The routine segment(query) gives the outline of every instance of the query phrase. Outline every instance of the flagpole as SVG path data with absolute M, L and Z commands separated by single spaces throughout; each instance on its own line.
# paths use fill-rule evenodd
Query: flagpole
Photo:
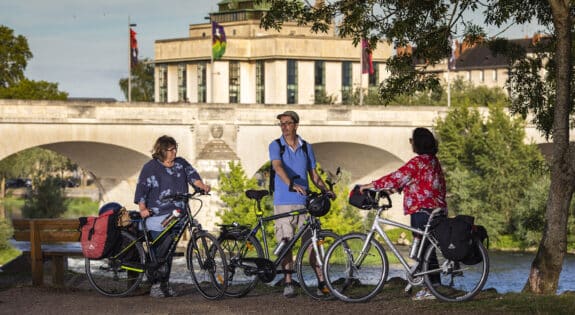
M 210 103 L 214 103 L 214 98 L 213 100 L 214 92 L 214 70 L 215 72 L 214 65 L 213 47 L 214 35 L 213 26 L 211 18 L 211 14 L 209 18 L 211 37 L 211 41 L 209 42 L 210 62 L 211 69 L 210 74 Z
M 129 26 L 128 30 L 129 38 L 128 42 L 129 50 L 128 48 L 129 54 L 128 53 L 129 57 L 128 63 L 129 67 L 128 80 L 128 103 L 132 102 L 131 101 L 131 88 L 132 68 L 132 40 L 131 27 L 134 27 L 138 25 L 136 24 L 132 24 L 129 16 L 128 18 L 128 26 Z
M 363 77 L 364 59 L 363 61 L 364 52 L 363 41 L 362 43 L 360 53 L 360 76 L 359 95 L 359 105 L 362 106 L 363 104 Z

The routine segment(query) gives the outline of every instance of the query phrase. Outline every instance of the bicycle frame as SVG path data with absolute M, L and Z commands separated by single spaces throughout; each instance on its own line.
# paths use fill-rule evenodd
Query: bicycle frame
M 147 227 L 146 229 L 145 219 L 141 219 L 143 228 L 141 235 L 135 235 L 128 231 L 122 231 L 122 233 L 128 233 L 134 237 L 135 239 L 127 245 L 118 253 L 110 258 L 114 259 L 121 256 L 134 247 L 136 243 L 141 243 L 144 245 L 146 256 L 146 260 L 148 260 L 155 264 L 158 264 L 158 258 L 154 250 L 150 250 L 153 246 L 157 244 L 171 233 L 173 229 L 180 225 L 180 230 L 175 233 L 172 243 L 171 243 L 166 256 L 172 256 L 176 250 L 177 244 L 187 228 L 192 234 L 201 229 L 201 225 L 194 220 L 188 203 L 186 201 L 185 212 L 185 216 L 181 219 L 170 222 L 160 234 L 152 240 L 150 239 Z M 137 268 L 134 266 L 122 265 L 122 269 L 138 272 L 145 272 L 145 269 Z M 191 197 L 190 199 L 196 200 L 196 198 Z
M 273 215 L 268 217 L 257 216 L 257 224 L 248 235 L 256 237 L 258 231 L 261 231 L 261 239 L 263 243 L 265 258 L 269 260 L 270 258 L 269 250 L 265 230 L 265 226 L 267 222 L 283 218 L 305 214 L 307 213 L 307 209 L 303 208 L 302 209 L 294 210 L 285 213 Z M 313 224 L 317 224 L 315 217 L 308 216 L 302 227 L 298 231 L 291 240 L 287 243 L 273 262 L 275 268 L 277 269 L 287 254 L 291 252 L 297 241 L 302 237 L 304 233 L 311 229 L 312 233 L 312 238 L 317 238 L 317 230 L 313 228 Z M 318 255 L 317 242 L 313 242 L 313 246 L 317 256 Z M 285 271 L 281 270 L 277 273 L 282 273 Z M 318 258 L 318 263 L 322 261 Z
M 375 237 L 376 233 L 380 235 L 391 250 L 403 266 L 406 271 L 413 276 L 417 277 L 436 272 L 435 270 L 424 272 L 414 273 L 422 260 L 423 250 L 424 246 L 421 246 L 427 241 L 437 249 L 439 249 L 437 242 L 430 234 L 430 223 L 433 218 L 441 213 L 444 210 L 440 208 L 434 210 L 431 214 L 424 231 L 395 221 L 380 217 L 381 213 L 386 209 L 380 207 L 377 212 L 371 228 L 368 233 L 362 248 L 360 254 L 354 264 L 356 266 L 360 265 L 366 257 L 370 245 L 370 241 Z M 411 232 L 421 236 L 421 241 L 417 251 L 416 260 L 418 262 L 411 266 L 399 251 L 382 227 L 385 225 L 394 226 Z

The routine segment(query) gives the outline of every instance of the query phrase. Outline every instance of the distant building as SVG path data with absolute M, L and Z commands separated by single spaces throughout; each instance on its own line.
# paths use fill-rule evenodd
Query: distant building
M 455 42 L 454 60 L 449 70 L 449 77 L 452 82 L 458 78 L 469 83 L 474 86 L 499 87 L 505 90 L 505 84 L 509 76 L 509 61 L 507 57 L 501 54 L 495 55 L 486 44 L 481 44 L 469 45 L 468 44 Z M 528 54 L 534 50 L 535 46 L 542 38 L 539 34 L 535 34 L 533 38 L 517 39 L 508 40 L 511 44 L 515 44 L 526 50 Z M 447 82 L 449 60 L 445 59 L 444 61 L 428 69 L 428 71 L 436 73 Z M 405 48 L 401 50 L 398 48 L 398 53 L 410 50 Z
M 372 55 L 374 74 L 361 75 L 361 44 L 354 46 L 351 40 L 339 38 L 334 27 L 329 34 L 313 33 L 305 26 L 300 27 L 293 23 L 285 23 L 281 31 L 260 29 L 260 20 L 266 8 L 257 6 L 253 0 L 230 0 L 218 2 L 219 10 L 209 14 L 209 19 L 223 25 L 227 41 L 226 51 L 222 58 L 211 62 L 212 44 L 212 29 L 210 23 L 189 25 L 189 36 L 185 38 L 156 40 L 155 45 L 155 102 L 165 102 L 269 104 L 349 103 L 352 94 L 360 88 L 375 87 L 388 76 L 383 63 L 394 51 L 387 43 L 380 43 Z

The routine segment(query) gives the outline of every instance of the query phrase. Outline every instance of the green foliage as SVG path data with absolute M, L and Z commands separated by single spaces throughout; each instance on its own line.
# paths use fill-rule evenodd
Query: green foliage
M 34 81 L 26 79 L 22 79 L 21 81 L 5 89 L 0 89 L 0 99 L 17 99 L 40 100 L 66 100 L 68 97 L 68 93 L 64 92 L 58 90 L 58 83 L 52 83 L 45 81 Z
M 9 224 L 5 218 L 0 218 L 0 251 L 2 251 L 7 249 L 11 246 L 8 244 L 8 239 L 12 237 L 13 233 L 13 229 L 11 225 Z
M 98 212 L 99 206 L 99 202 L 87 197 L 83 197 L 79 198 L 68 198 L 66 204 L 67 208 L 65 212 L 61 217 L 64 218 L 76 218 L 84 216 L 95 216 Z
M 58 218 L 67 210 L 66 199 L 64 195 L 64 190 L 61 186 L 61 179 L 57 177 L 48 176 L 44 179 L 36 178 L 33 182 L 33 188 L 29 197 L 26 201 L 22 210 L 23 217 L 30 218 Z
M 28 60 L 33 57 L 28 45 L 27 39 L 21 35 L 15 36 L 13 30 L 6 26 L 0 24 L 0 92 L 3 88 L 7 88 L 18 83 L 20 80 L 24 79 L 24 71 L 27 65 Z
M 436 129 L 440 144 L 439 156 L 446 173 L 449 207 L 452 214 L 467 214 L 475 216 L 479 224 L 485 225 L 491 235 L 499 235 L 509 233 L 517 233 L 517 228 L 514 224 L 517 220 L 517 206 L 527 195 L 527 189 L 539 179 L 546 170 L 543 158 L 535 145 L 524 144 L 525 133 L 523 120 L 509 117 L 500 105 L 491 105 L 488 117 L 484 119 L 478 110 L 467 106 L 454 106 L 444 119 L 437 120 Z
M 14 178 L 18 177 L 27 178 L 33 178 L 46 174 L 61 173 L 67 170 L 74 170 L 77 166 L 69 159 L 53 151 L 40 148 L 31 148 L 9 156 L 6 158 L 0 161 L 0 177 L 9 178 Z
M 28 62 L 33 56 L 28 45 L 27 39 L 21 35 L 15 36 L 13 30 L 3 25 L 0 25 L 0 99 L 17 99 L 40 100 L 67 100 L 68 94 L 58 90 L 58 84 L 44 81 L 34 81 L 25 78 L 24 72 Z
M 131 90 L 132 96 L 131 101 L 154 102 L 154 62 L 146 58 L 138 61 L 138 63 L 132 70 Z M 128 78 L 124 78 L 119 81 L 119 85 L 126 99 L 128 99 Z

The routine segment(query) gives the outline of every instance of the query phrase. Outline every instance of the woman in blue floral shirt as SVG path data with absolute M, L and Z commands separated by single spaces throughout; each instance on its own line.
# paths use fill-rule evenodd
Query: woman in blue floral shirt
M 164 135 L 157 139 L 153 148 L 152 159 L 144 165 L 140 173 L 135 194 L 134 201 L 139 207 L 142 218 L 148 218 L 145 225 L 153 237 L 158 236 L 163 229 L 161 222 L 176 209 L 184 209 L 183 201 L 167 201 L 161 200 L 166 196 L 178 193 L 185 193 L 189 192 L 188 185 L 190 184 L 206 192 L 210 192 L 210 186 L 205 184 L 196 170 L 191 164 L 181 157 L 176 157 L 178 146 L 174 138 Z M 176 295 L 169 285 L 169 275 L 171 268 L 172 257 L 166 257 L 166 267 L 162 276 L 158 279 L 158 283 L 153 283 L 150 295 L 154 297 L 164 297 Z

